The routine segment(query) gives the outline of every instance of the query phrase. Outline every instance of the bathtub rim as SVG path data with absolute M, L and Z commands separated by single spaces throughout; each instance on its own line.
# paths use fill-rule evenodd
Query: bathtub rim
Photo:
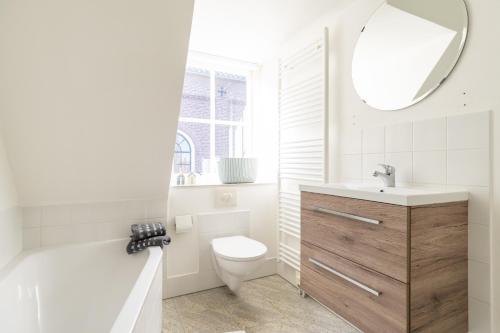
M 40 254 L 56 250 L 61 250 L 78 247 L 91 247 L 100 244 L 113 243 L 117 243 L 121 241 L 125 242 L 128 238 L 118 238 L 116 239 L 104 240 L 87 242 L 71 243 L 60 244 L 47 246 L 43 246 L 35 248 L 29 249 L 23 249 L 13 258 L 7 264 L 0 268 L 0 282 L 4 280 L 14 269 L 26 259 L 33 255 Z
M 150 290 L 155 277 L 162 262 L 163 250 L 157 246 L 148 248 L 148 258 L 135 283 L 113 324 L 110 333 L 132 333 L 143 308 L 145 302 Z
M 29 249 L 23 249 L 7 263 L 7 264 L 0 268 L 0 282 L 4 280 L 14 269 L 26 259 L 31 256 L 55 250 L 61 250 L 78 247 L 91 247 L 99 244 L 116 243 L 121 242 L 126 242 L 129 238 L 117 238 L 115 239 L 103 240 L 86 242 L 70 243 L 60 244 L 47 246 L 43 246 L 35 248 Z
M 162 262 L 163 250 L 157 246 L 147 248 L 148 253 L 148 257 L 126 299 L 112 325 L 110 333 L 131 333 L 134 329 L 156 274 Z M 0 283 L 20 264 L 27 258 L 33 255 L 50 251 L 76 247 L 90 247 L 99 244 L 103 244 L 119 242 L 126 242 L 128 238 L 121 238 L 108 240 L 79 243 L 74 243 L 55 245 L 31 249 L 22 251 L 18 254 L 8 263 L 4 267 L 0 268 Z M 123 250 L 125 253 L 125 246 Z

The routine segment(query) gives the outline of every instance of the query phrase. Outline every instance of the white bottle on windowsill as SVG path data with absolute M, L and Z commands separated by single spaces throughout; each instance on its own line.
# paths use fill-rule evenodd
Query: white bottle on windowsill
M 176 184 L 179 186 L 181 185 L 185 185 L 186 181 L 186 178 L 182 172 L 181 170 L 177 176 L 177 180 Z
M 196 185 L 197 183 L 197 175 L 193 172 L 191 172 L 187 175 L 186 180 L 186 184 L 189 185 Z

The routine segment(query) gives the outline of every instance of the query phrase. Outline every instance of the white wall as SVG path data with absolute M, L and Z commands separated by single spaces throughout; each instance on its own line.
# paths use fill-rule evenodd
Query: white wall
M 374 110 L 362 102 L 354 90 L 351 77 L 351 61 L 355 44 L 364 25 L 383 0 L 358 0 L 340 14 L 335 10 L 327 13 L 301 32 L 295 35 L 289 44 L 296 44 L 308 39 L 323 27 L 329 27 L 331 34 L 331 87 L 330 94 L 331 115 L 335 122 L 332 127 L 333 135 L 336 139 L 336 146 L 333 151 L 331 164 L 336 180 L 341 179 L 341 146 L 348 145 L 351 133 L 359 132 L 368 127 L 382 126 L 461 114 L 493 110 L 492 133 L 492 162 L 490 182 L 492 218 L 490 228 L 491 246 L 490 250 L 491 288 L 491 308 L 492 332 L 500 330 L 500 262 L 498 258 L 500 251 L 500 192 L 500 178 L 495 174 L 500 157 L 500 149 L 497 143 L 500 130 L 500 96 L 498 92 L 500 72 L 500 45 L 497 41 L 497 37 L 500 33 L 500 23 L 497 19 L 497 14 L 500 10 L 500 2 L 495 0 L 467 1 L 470 14 L 470 30 L 466 47 L 456 68 L 444 85 L 423 102 L 404 110 L 395 112 L 386 112 Z M 481 317 L 491 309 L 486 301 L 471 309 L 471 317 Z M 488 325 L 476 328 L 474 332 L 488 331 Z M 488 207 L 483 207 L 483 213 L 488 216 Z
M 267 260 L 262 269 L 254 277 L 276 273 L 276 265 L 275 260 L 276 254 L 277 184 L 243 184 L 223 186 L 197 186 L 175 187 L 171 188 L 168 210 L 168 229 L 172 239 L 164 257 L 164 297 L 170 297 L 223 285 L 217 277 L 211 263 L 211 255 L 207 242 L 211 238 L 231 235 L 237 233 L 248 233 L 248 236 L 263 243 L 268 247 Z M 228 187 L 237 191 L 237 207 L 215 208 L 215 190 Z M 189 233 L 175 234 L 174 217 L 180 215 L 192 215 L 194 223 L 193 228 Z M 200 228 L 200 219 L 205 219 L 204 226 Z M 205 214 L 216 215 L 211 219 L 207 219 Z M 219 216 L 222 223 L 218 223 Z
M 252 147 L 253 155 L 259 159 L 258 181 L 265 182 L 276 182 L 278 171 L 279 126 L 278 119 L 278 102 L 277 98 L 278 86 L 278 69 L 276 60 L 267 60 L 260 65 L 254 76 L 252 118 Z
M 144 1 L 118 0 L 95 0 L 73 1 L 56 0 L 38 1 L 34 0 L 18 1 L 0 0 L 0 113 L 1 125 L 17 185 L 21 204 L 25 206 L 51 205 L 65 203 L 111 201 L 130 199 L 151 199 L 167 195 L 170 176 L 172 152 L 177 124 L 193 6 L 193 0 L 148 0 Z
M 0 229 L 0 269 L 22 250 L 22 223 L 20 211 L 17 201 L 17 192 L 12 175 L 7 153 L 0 132 Z

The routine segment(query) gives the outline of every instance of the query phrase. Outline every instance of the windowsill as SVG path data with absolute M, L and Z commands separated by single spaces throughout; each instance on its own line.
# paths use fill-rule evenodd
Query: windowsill
M 271 181 L 256 181 L 258 182 L 250 183 L 226 184 L 218 183 L 197 184 L 185 185 L 172 185 L 169 187 L 177 189 L 188 188 L 202 188 L 223 187 L 242 187 L 270 185 L 277 185 L 277 182 Z

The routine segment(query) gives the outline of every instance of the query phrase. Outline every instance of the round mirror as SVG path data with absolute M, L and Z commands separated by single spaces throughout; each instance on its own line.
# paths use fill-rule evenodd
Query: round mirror
M 387 0 L 372 16 L 362 31 L 354 52 L 352 67 L 352 72 L 354 87 L 363 101 L 374 108 L 382 110 L 399 110 L 412 105 L 422 100 L 438 88 L 451 72 L 458 60 L 465 44 L 468 25 L 467 9 L 464 0 Z

